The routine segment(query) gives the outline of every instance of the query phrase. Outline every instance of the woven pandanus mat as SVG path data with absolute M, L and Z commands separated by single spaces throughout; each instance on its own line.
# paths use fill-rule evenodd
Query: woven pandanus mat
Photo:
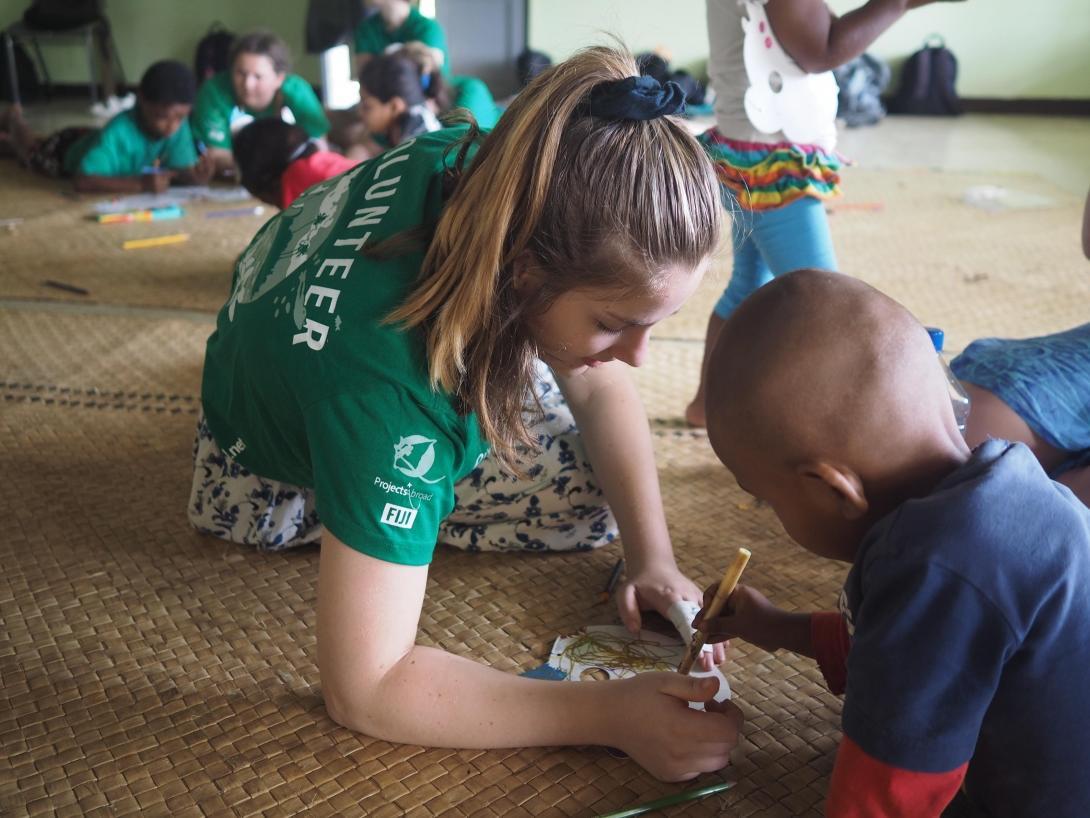
M 35 313 L 4 314 L 4 350 L 15 334 L 37 343 L 37 360 L 8 352 L 4 368 L 17 361 L 45 388 L 62 381 L 100 395 L 131 389 L 173 389 L 178 399 L 36 400 L 17 394 L 0 402 L 0 458 L 8 487 L 6 536 L 0 540 L 0 757 L 0 813 L 16 815 L 593 815 L 681 790 L 655 781 L 629 760 L 613 758 L 600 748 L 549 748 L 482 752 L 398 746 L 351 733 L 330 722 L 321 703 L 314 637 L 317 551 L 266 556 L 192 533 L 183 517 L 189 482 L 197 365 L 206 326 L 105 316 L 65 316 L 51 324 Z M 420 625 L 420 640 L 512 672 L 540 664 L 555 636 L 588 623 L 616 621 L 614 611 L 596 600 L 618 550 L 576 555 L 470 555 L 443 549 L 436 555 Z M 817 815 L 837 738 L 837 701 L 825 691 L 812 662 L 736 645 L 728 672 L 748 720 L 745 741 L 735 756 L 736 789 L 684 808 L 684 815 Z M 771 512 L 750 502 L 716 462 L 702 434 L 662 427 L 656 435 L 665 502 L 680 562 L 702 584 L 718 578 L 727 548 L 744 543 L 755 551 L 747 578 L 787 607 L 830 606 L 843 571 L 786 543 Z M 80 373 L 73 350 L 48 349 L 49 345 L 83 348 L 85 359 L 113 357 Z
M 860 277 L 905 304 L 924 322 L 946 329 L 948 349 L 959 350 L 975 338 L 988 336 L 1019 337 L 1055 331 L 1086 322 L 1090 297 L 1090 263 L 1082 256 L 1079 240 L 1083 200 L 1032 174 L 959 173 L 934 170 L 876 170 L 853 167 L 844 172 L 844 196 L 828 204 L 834 245 L 841 270 Z M 681 338 L 703 341 L 707 319 L 730 274 L 730 252 L 718 256 L 705 281 L 679 314 L 657 326 L 654 333 L 662 338 Z M 999 187 L 1013 194 L 1012 204 L 1034 195 L 1041 206 L 989 211 L 964 203 L 965 191 L 983 185 Z
M 181 308 L 214 312 L 223 304 L 228 294 L 234 260 L 274 209 L 266 207 L 266 215 L 206 219 L 205 212 L 258 204 L 253 200 L 225 205 L 201 201 L 184 207 L 186 214 L 183 218 L 146 223 L 101 225 L 94 221 L 93 203 L 107 197 L 99 195 L 61 195 L 62 185 L 36 177 L 6 161 L 0 164 L 0 218 L 21 218 L 25 221 L 11 229 L 0 228 L 0 257 L 4 258 L 0 278 L 0 298 L 37 299 L 68 302 Z M 122 250 L 124 240 L 188 233 L 188 242 L 140 250 Z M 87 294 L 78 294 L 44 284 L 47 280 L 84 289 Z

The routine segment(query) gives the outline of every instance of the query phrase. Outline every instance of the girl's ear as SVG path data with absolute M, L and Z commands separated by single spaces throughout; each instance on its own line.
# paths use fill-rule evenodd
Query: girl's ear
M 819 502 L 832 508 L 838 514 L 848 520 L 857 520 L 865 515 L 869 507 L 861 479 L 857 473 L 849 467 L 822 460 L 806 462 L 798 467 L 798 473 L 807 480 L 808 484 L 817 494 Z
M 394 117 L 399 117 L 408 111 L 408 106 L 403 98 L 399 96 L 394 96 L 388 101 L 387 105 L 391 106 L 391 111 Z
M 515 291 L 521 296 L 525 296 L 539 289 L 541 282 L 541 274 L 528 252 L 523 252 L 512 262 L 513 274 L 513 283 Z

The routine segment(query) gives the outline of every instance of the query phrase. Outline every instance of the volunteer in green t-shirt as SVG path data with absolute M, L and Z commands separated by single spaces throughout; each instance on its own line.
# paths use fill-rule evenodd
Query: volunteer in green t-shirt
M 443 29 L 436 20 L 426 17 L 417 9 L 415 0 L 365 0 L 365 5 L 375 11 L 360 22 L 355 32 L 356 70 L 357 75 L 371 56 L 384 53 L 391 45 L 418 41 L 437 50 L 440 55 L 441 68 L 445 75 L 450 73 L 448 47 Z
M 665 611 L 680 600 L 700 601 L 701 591 L 677 569 L 664 516 L 646 416 L 626 369 L 645 359 L 651 327 L 678 309 L 698 285 L 719 238 L 720 200 L 715 175 L 700 145 L 672 115 L 684 105 L 680 87 L 641 77 L 631 55 L 599 47 L 581 52 L 530 83 L 487 136 L 464 126 L 423 135 L 310 189 L 264 226 L 238 260 L 232 290 L 208 342 L 189 516 L 199 531 L 268 549 L 319 541 L 317 655 L 327 712 L 339 723 L 372 736 L 422 745 L 476 748 L 595 743 L 622 748 L 659 778 L 678 780 L 727 765 L 742 716 L 729 702 L 691 710 L 685 702 L 711 700 L 718 683 L 664 672 L 593 684 L 561 684 L 507 674 L 414 641 L 435 543 L 478 549 L 591 549 L 621 534 L 629 573 L 617 596 L 620 615 L 629 628 L 639 628 L 641 610 Z
M 196 139 L 204 144 L 215 161 L 217 172 L 222 174 L 233 170 L 232 135 L 251 121 L 258 118 L 279 117 L 290 123 L 299 125 L 312 138 L 324 137 L 330 126 L 320 101 L 307 81 L 295 74 L 290 74 L 290 53 L 285 43 L 276 35 L 265 31 L 256 31 L 240 36 L 233 44 L 230 54 L 230 68 L 216 75 L 204 83 L 199 90 L 191 117 L 192 128 Z

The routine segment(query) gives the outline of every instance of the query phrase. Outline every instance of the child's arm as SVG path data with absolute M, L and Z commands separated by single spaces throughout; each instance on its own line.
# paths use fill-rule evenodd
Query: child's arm
M 870 0 L 860 7 L 839 18 L 830 11 L 823 0 L 769 0 L 766 10 L 772 29 L 783 48 L 803 70 L 809 73 L 818 73 L 831 70 L 859 56 L 883 33 L 902 17 L 908 10 L 930 3 L 935 0 Z
M 437 747 L 476 748 L 595 744 L 620 747 L 656 777 L 677 781 L 725 766 L 737 741 L 742 716 L 736 707 L 722 713 L 691 710 L 686 701 L 711 699 L 717 683 L 671 673 L 650 673 L 623 680 L 603 682 L 556 682 L 529 679 L 504 673 L 438 649 L 414 644 L 427 581 L 428 567 L 392 564 L 353 550 L 327 531 L 321 547 L 318 588 L 318 659 L 323 697 L 331 718 L 347 727 L 381 739 Z
M 968 762 L 948 772 L 933 773 L 912 771 L 886 764 L 869 755 L 846 735 L 839 746 L 824 813 L 829 818 L 868 818 L 873 815 L 888 818 L 938 818 L 956 794 L 965 776 Z
M 211 180 L 216 170 L 215 161 L 207 150 L 200 155 L 195 164 L 178 171 L 174 179 L 176 183 L 184 185 L 207 185 Z
M 137 193 L 161 193 L 167 189 L 174 175 L 172 171 L 161 171 L 157 173 L 148 173 L 135 176 L 108 176 L 88 174 L 78 174 L 73 177 L 73 187 L 77 192 L 86 193 L 118 193 L 122 194 Z

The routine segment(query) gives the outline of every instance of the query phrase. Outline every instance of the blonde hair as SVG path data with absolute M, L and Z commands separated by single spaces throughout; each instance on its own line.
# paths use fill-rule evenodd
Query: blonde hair
M 502 467 L 517 473 L 521 450 L 534 450 L 525 412 L 532 405 L 536 348 L 523 319 L 541 313 L 561 294 L 576 289 L 593 289 L 626 293 L 655 290 L 666 267 L 696 268 L 717 246 L 721 215 L 720 194 L 711 163 L 693 135 L 669 116 L 646 121 L 607 120 L 587 115 L 585 105 L 595 85 L 640 74 L 634 59 L 626 51 L 594 46 L 540 74 L 519 94 L 481 145 L 468 170 L 461 175 L 430 242 L 417 287 L 387 320 L 425 329 L 431 383 L 455 395 L 464 411 L 475 411 L 482 431 Z M 527 296 L 515 292 L 512 263 L 521 256 L 546 273 L 540 290 Z M 462 154 L 481 136 L 473 126 L 462 145 Z

